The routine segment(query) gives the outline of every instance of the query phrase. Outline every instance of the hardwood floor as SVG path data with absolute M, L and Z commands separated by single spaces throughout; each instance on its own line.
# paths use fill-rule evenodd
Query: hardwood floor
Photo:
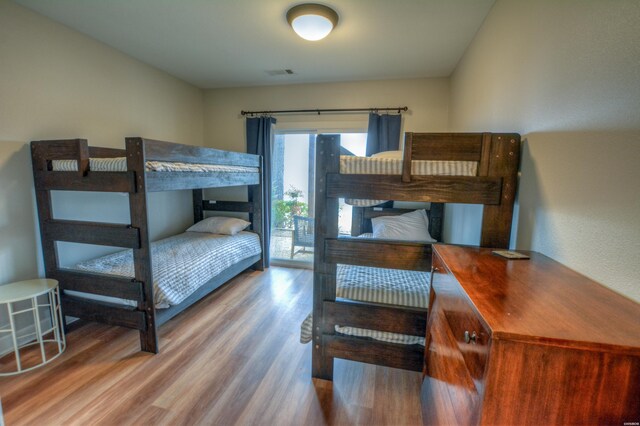
M 311 344 L 299 344 L 299 324 L 311 310 L 312 274 L 308 270 L 273 267 L 264 272 L 246 272 L 160 328 L 160 355 L 139 352 L 138 332 L 97 324 L 87 324 L 68 334 L 68 350 L 50 365 L 16 377 L 0 379 L 0 395 L 6 424 L 204 424 L 276 425 L 371 424 L 422 424 L 420 405 L 420 373 L 411 372 L 340 360 L 336 361 L 334 383 L 311 380 Z

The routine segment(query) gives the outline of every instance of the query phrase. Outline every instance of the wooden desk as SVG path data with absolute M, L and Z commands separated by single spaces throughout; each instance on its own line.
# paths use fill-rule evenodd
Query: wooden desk
M 424 424 L 620 424 L 640 421 L 640 305 L 538 253 L 530 253 L 531 260 L 508 260 L 492 254 L 490 249 L 435 245 L 422 394 Z

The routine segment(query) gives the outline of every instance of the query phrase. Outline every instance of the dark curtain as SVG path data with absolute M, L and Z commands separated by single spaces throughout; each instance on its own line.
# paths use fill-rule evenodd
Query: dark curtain
M 371 113 L 369 117 L 366 153 L 367 156 L 380 152 L 386 151 L 399 150 L 400 142 L 401 118 L 400 114 L 395 115 Z
M 270 255 L 269 251 L 270 245 L 271 224 L 272 180 L 271 172 L 273 148 L 273 139 L 272 126 L 276 123 L 276 119 L 272 117 L 259 117 L 255 118 L 246 118 L 247 152 L 263 156 L 263 173 L 264 177 L 263 194 L 264 205 L 262 210 L 263 212 L 263 229 L 264 251 L 263 256 L 265 267 L 268 267 L 270 262 Z

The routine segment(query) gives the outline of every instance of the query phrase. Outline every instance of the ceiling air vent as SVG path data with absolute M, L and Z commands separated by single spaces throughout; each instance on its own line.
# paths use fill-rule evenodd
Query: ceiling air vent
M 290 69 L 284 69 L 280 70 L 269 70 L 265 72 L 270 76 L 290 75 L 294 74 L 294 72 Z

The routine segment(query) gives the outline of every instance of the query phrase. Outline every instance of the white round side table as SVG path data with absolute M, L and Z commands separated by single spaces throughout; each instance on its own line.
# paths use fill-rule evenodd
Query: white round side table
M 0 285 L 0 313 L 4 308 L 8 312 L 9 328 L 0 328 L 0 337 L 10 332 L 15 356 L 16 371 L 0 372 L 0 376 L 9 376 L 32 370 L 46 364 L 55 359 L 63 353 L 66 347 L 58 284 L 58 281 L 51 279 L 35 279 Z M 19 350 L 33 345 L 39 345 L 40 349 L 41 362 L 23 369 Z M 16 326 L 16 317 L 21 314 L 27 314 L 32 312 L 34 332 L 30 332 L 19 335 Z M 54 353 L 48 357 L 45 348 L 45 343 L 53 343 Z M 46 315 L 41 316 L 41 312 L 48 307 Z M 43 330 L 41 320 L 46 324 L 47 328 Z M 44 338 L 50 334 L 49 338 Z

